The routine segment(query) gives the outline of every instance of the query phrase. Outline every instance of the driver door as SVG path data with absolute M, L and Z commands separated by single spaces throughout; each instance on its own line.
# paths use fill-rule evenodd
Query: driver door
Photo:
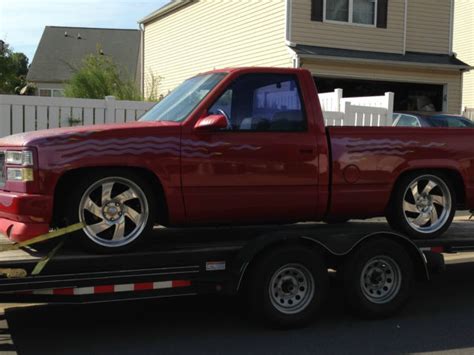
M 188 223 L 255 223 L 312 220 L 316 216 L 318 176 L 318 165 L 315 136 L 309 129 L 297 77 L 289 74 L 241 74 L 208 110 L 209 114 L 225 114 L 228 120 L 229 128 L 217 131 L 205 132 L 192 131 L 182 135 L 182 188 Z

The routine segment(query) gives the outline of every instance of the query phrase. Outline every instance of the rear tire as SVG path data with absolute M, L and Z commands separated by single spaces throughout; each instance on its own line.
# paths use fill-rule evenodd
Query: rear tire
M 247 295 L 253 314 L 259 315 L 268 325 L 274 328 L 291 328 L 303 326 L 311 321 L 320 308 L 328 289 L 328 274 L 321 255 L 317 251 L 298 246 L 289 246 L 285 247 L 279 247 L 263 255 L 249 271 L 249 281 L 247 287 Z
M 94 172 L 77 180 L 77 185 L 74 189 L 66 207 L 67 224 L 82 222 L 87 226 L 77 233 L 82 245 L 86 250 L 101 253 L 115 253 L 128 251 L 142 241 L 144 236 L 152 231 L 156 214 L 156 206 L 153 191 L 148 182 L 138 175 L 131 172 L 118 169 L 110 169 L 106 171 Z
M 413 288 L 414 280 L 414 265 L 408 253 L 399 243 L 386 239 L 368 241 L 349 256 L 344 264 L 342 277 L 346 303 L 352 312 L 364 318 L 381 318 L 390 316 L 402 308 L 408 300 Z
M 388 222 L 392 228 L 414 239 L 432 239 L 440 236 L 448 229 L 451 224 L 455 214 L 456 198 L 452 185 L 444 175 L 433 172 L 415 172 L 406 175 L 400 180 L 395 189 L 387 211 L 386 217 Z

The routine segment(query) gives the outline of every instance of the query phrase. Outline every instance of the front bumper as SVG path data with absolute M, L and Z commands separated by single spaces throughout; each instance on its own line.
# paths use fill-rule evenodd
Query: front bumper
M 49 227 L 52 216 L 53 200 L 52 196 L 0 191 L 0 232 L 13 241 L 18 242 L 24 241 L 49 231 Z

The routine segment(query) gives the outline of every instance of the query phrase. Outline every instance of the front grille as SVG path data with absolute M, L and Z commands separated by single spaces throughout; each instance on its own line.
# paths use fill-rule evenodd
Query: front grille
M 0 187 L 3 187 L 5 184 L 6 177 L 5 164 L 5 152 L 1 151 L 0 151 Z

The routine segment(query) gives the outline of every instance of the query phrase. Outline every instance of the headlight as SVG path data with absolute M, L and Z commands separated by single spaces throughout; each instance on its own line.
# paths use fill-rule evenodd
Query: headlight
M 5 154 L 5 160 L 6 164 L 13 165 L 32 166 L 33 164 L 33 152 L 31 151 L 26 150 L 24 151 L 6 151 Z
M 24 182 L 33 181 L 34 179 L 33 169 L 31 168 L 7 168 L 7 180 L 9 181 L 13 181 Z

